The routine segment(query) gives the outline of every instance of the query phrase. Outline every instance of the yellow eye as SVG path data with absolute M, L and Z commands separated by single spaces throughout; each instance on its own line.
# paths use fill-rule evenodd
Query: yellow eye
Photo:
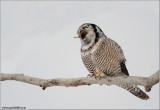
M 88 28 L 90 26 L 85 26 L 85 28 Z

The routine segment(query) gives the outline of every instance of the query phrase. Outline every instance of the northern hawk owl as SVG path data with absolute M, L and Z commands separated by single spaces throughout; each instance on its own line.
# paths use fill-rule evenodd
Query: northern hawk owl
M 88 70 L 90 72 L 89 76 L 92 77 L 92 76 L 97 77 L 105 77 L 103 76 L 114 77 L 124 75 L 130 76 L 129 75 L 129 74 L 125 64 L 126 60 L 123 52 L 120 46 L 114 41 L 106 36 L 103 32 L 97 25 L 88 23 L 85 23 L 80 26 L 77 33 L 78 34 L 78 38 L 80 38 L 81 44 L 81 54 L 82 60 L 85 66 Z M 140 98 L 145 100 L 149 98 L 141 89 L 134 85 L 126 85 L 121 87 L 127 90 L 136 96 Z

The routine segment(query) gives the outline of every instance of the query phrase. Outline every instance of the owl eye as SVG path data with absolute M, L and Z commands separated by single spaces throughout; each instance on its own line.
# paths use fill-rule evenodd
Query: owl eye
M 83 28 L 89 28 L 89 25 L 88 25 Z

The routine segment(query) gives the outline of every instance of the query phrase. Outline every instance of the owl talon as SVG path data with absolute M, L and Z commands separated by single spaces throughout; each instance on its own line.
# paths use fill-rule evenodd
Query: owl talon
M 95 76 L 96 81 L 97 80 L 99 80 L 103 77 L 97 76 Z
M 106 76 L 106 74 L 102 72 L 96 72 L 95 75 L 96 79 L 100 80 L 102 78 Z
M 91 73 L 86 76 L 88 77 L 92 77 L 96 75 L 93 73 Z
M 102 78 L 100 75 L 99 80 Z

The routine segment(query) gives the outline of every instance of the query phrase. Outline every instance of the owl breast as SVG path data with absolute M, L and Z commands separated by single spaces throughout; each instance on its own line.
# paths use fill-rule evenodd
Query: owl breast
M 102 72 L 106 74 L 112 76 L 119 75 L 121 75 L 117 73 L 122 73 L 122 71 L 121 62 L 125 62 L 125 58 L 124 57 L 123 52 L 119 46 L 119 45 L 115 43 L 115 42 L 110 39 L 106 38 L 101 38 L 90 50 L 82 52 L 81 50 L 81 53 L 82 59 L 85 66 L 88 70 L 91 73 L 95 73 L 96 68 L 97 69 Z

